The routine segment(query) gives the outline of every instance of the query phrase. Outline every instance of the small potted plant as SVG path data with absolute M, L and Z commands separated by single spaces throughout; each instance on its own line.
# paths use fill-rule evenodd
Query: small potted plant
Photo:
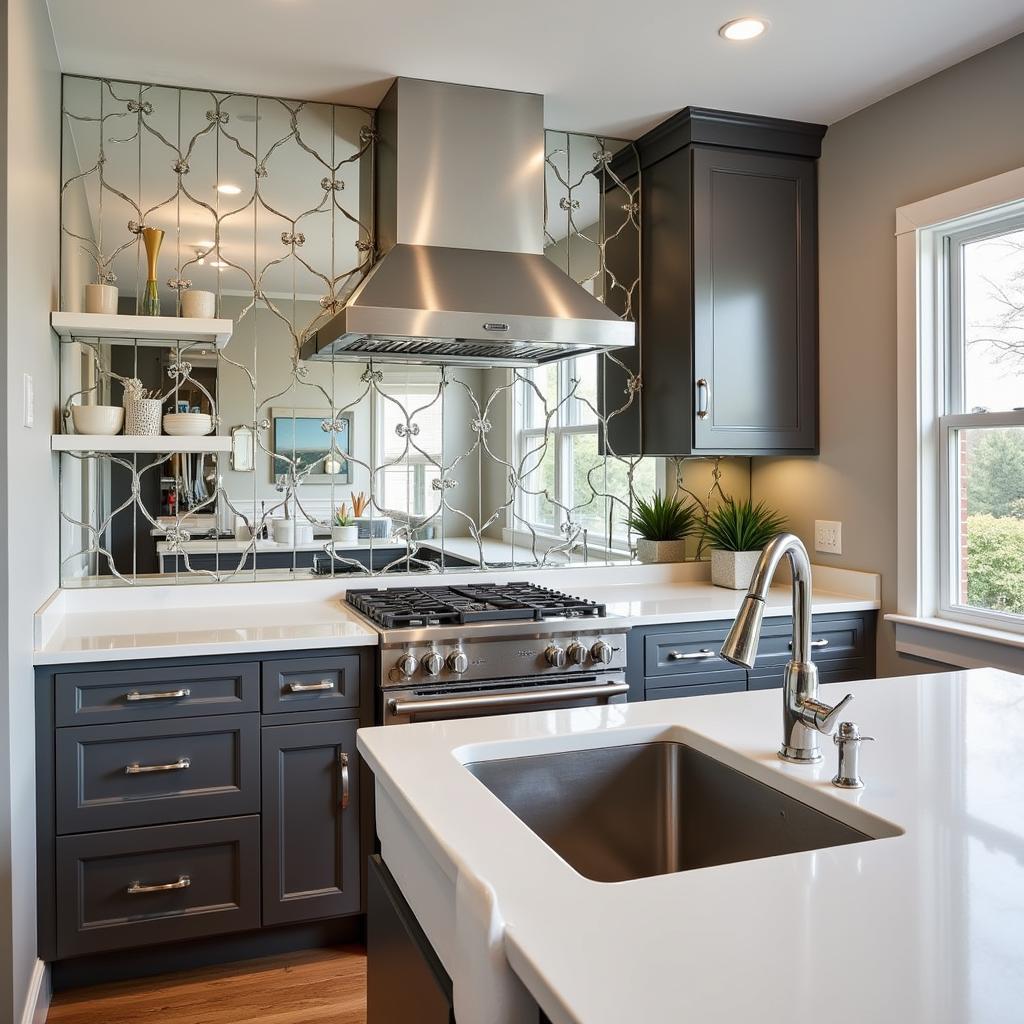
M 711 580 L 714 585 L 740 590 L 748 587 L 761 550 L 775 536 L 785 528 L 786 520 L 782 515 L 759 501 L 756 505 L 748 498 L 739 502 L 730 497 L 709 513 L 703 530 L 705 542 L 711 547 Z
M 342 503 L 335 512 L 332 530 L 332 539 L 338 543 L 355 543 L 358 539 L 358 527 L 346 503 Z
M 637 558 L 646 563 L 659 563 L 685 560 L 685 539 L 698 531 L 698 518 L 694 506 L 679 499 L 656 492 L 650 501 L 638 497 L 634 510 L 624 523 L 639 535 L 636 545 Z

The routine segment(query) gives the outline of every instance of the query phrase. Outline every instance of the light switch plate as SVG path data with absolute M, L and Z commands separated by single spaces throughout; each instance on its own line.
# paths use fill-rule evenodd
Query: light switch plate
M 825 521 L 815 520 L 815 551 L 824 553 L 837 554 L 842 554 L 842 523 L 838 521 Z
M 25 373 L 23 376 L 23 426 L 30 429 L 34 423 L 34 386 L 33 377 L 29 374 Z

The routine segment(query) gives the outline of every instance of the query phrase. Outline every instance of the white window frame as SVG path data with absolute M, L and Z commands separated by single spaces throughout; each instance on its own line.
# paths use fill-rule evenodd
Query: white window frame
M 600 440 L 601 422 L 584 423 L 577 421 L 583 404 L 579 401 L 571 401 L 560 406 L 560 411 L 547 426 L 526 426 L 530 418 L 529 402 L 539 400 L 530 387 L 522 386 L 515 389 L 515 400 L 510 411 L 515 434 L 514 443 L 517 465 L 521 464 L 528 447 L 532 448 L 547 432 L 553 446 L 556 501 L 569 506 L 573 483 L 572 464 L 569 452 L 573 436 L 592 434 Z M 529 523 L 538 537 L 557 544 L 565 539 L 561 529 L 566 520 L 562 507 L 555 507 L 559 519 L 554 525 L 533 521 L 527 514 L 527 504 L 532 498 L 520 488 L 516 499 L 515 514 L 519 519 L 511 521 L 511 529 L 506 531 L 507 538 L 518 543 L 529 543 L 530 535 L 523 523 Z M 557 362 L 556 405 L 568 395 L 575 372 L 575 361 L 582 356 Z M 606 534 L 603 530 L 599 536 L 588 538 L 588 549 L 595 554 L 629 554 L 623 533 L 621 548 L 605 548 Z M 655 459 L 655 476 L 659 486 L 665 488 L 666 459 Z M 567 411 L 569 419 L 562 418 Z
M 950 483 L 955 478 L 949 463 L 949 433 L 960 427 L 1024 425 L 1024 413 L 964 414 L 957 396 L 951 396 L 949 382 L 960 379 L 958 365 L 951 366 L 957 347 L 947 346 L 952 318 L 949 282 L 949 239 L 985 230 L 1024 211 L 1024 171 L 1024 167 L 899 209 L 896 216 L 897 260 L 897 380 L 898 516 L 897 613 L 885 616 L 895 624 L 897 651 L 966 667 L 994 664 L 1024 672 L 1024 637 L 1018 622 L 1000 613 L 968 610 L 949 601 L 954 570 L 951 538 L 954 510 Z
M 416 488 L 422 495 L 422 508 L 394 509 L 415 517 L 421 517 L 427 514 L 426 510 L 429 504 L 425 476 L 427 466 L 432 466 L 443 475 L 443 416 L 442 427 L 441 451 L 437 453 L 437 464 L 425 457 L 410 446 L 407 456 L 391 468 L 399 469 L 408 467 L 412 469 L 412 482 L 407 491 L 411 497 Z M 407 413 L 426 404 L 429 399 L 437 394 L 438 384 L 436 376 L 402 377 L 394 381 L 385 380 L 381 386 L 386 393 L 397 392 L 406 396 L 413 395 L 420 399 L 411 407 L 404 407 Z M 388 467 L 383 466 L 383 454 L 386 448 L 384 407 L 389 401 L 378 392 L 375 396 L 373 443 L 373 463 L 383 486 L 383 479 Z M 382 493 L 376 500 L 380 502 L 383 497 Z

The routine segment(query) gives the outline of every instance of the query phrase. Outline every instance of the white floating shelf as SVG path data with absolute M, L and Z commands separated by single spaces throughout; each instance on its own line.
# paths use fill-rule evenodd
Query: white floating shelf
M 233 321 L 229 319 L 216 319 L 173 317 L 158 317 L 71 312 L 51 312 L 51 326 L 58 335 L 67 339 L 100 339 L 117 343 L 133 343 L 170 346 L 180 343 L 187 345 L 201 344 L 217 349 L 223 348 L 230 339 L 233 329 Z
M 208 435 L 204 436 L 171 436 L 167 435 L 151 436 L 57 434 L 51 436 L 51 451 L 118 453 L 229 453 L 231 449 L 231 436 Z

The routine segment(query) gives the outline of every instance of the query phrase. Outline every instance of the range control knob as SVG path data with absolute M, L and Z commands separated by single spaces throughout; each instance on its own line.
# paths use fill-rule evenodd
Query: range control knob
M 450 670 L 455 673 L 460 674 L 464 673 L 468 667 L 468 657 L 463 649 L 459 648 L 450 653 L 447 658 L 447 665 Z
M 601 665 L 607 665 L 611 663 L 614 654 L 614 650 L 610 644 L 603 640 L 599 640 L 592 645 L 590 650 L 590 654 L 594 661 Z
M 564 649 L 556 645 L 552 644 L 546 648 L 544 655 L 546 660 L 550 666 L 557 668 L 564 668 L 566 664 L 566 653 Z
M 433 676 L 437 675 L 442 669 L 444 664 L 444 660 L 441 654 L 437 650 L 432 650 L 421 658 L 421 664 L 423 669 L 428 675 Z
M 572 641 L 567 647 L 566 652 L 569 662 L 575 665 L 582 665 L 586 662 L 588 654 L 587 650 L 582 644 L 577 641 Z
M 397 671 L 405 678 L 411 678 L 415 673 L 418 666 L 418 660 L 411 652 L 407 651 L 401 656 L 396 664 Z

